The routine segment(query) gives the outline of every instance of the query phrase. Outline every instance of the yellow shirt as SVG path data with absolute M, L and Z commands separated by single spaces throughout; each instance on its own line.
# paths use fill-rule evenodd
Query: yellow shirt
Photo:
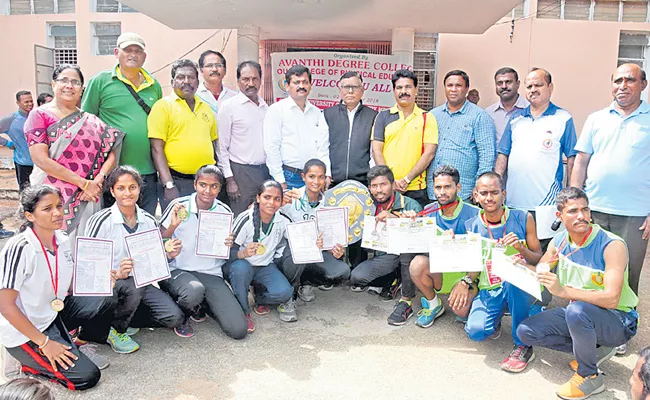
M 438 144 L 438 127 L 436 119 L 431 113 L 427 113 L 416 105 L 412 114 L 406 118 L 396 105 L 388 110 L 384 110 L 377 115 L 373 128 L 372 140 L 383 142 L 383 154 L 386 164 L 392 171 L 396 180 L 404 178 L 411 170 L 421 157 L 424 150 L 424 144 Z M 411 181 L 406 190 L 418 190 L 426 188 L 426 167 L 425 171 Z M 424 117 L 426 113 L 426 126 Z
M 208 164 L 215 164 L 214 153 L 212 142 L 218 139 L 216 123 L 210 107 L 196 96 L 194 111 L 190 109 L 185 100 L 173 93 L 155 103 L 148 117 L 148 137 L 165 141 L 164 151 L 170 169 L 174 170 L 180 173 L 193 175 L 202 166 Z

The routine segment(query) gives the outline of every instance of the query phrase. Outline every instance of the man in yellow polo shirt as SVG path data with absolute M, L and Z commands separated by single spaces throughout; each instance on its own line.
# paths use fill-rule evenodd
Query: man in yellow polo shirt
M 397 104 L 388 110 L 381 111 L 376 117 L 372 133 L 372 152 L 374 160 L 377 165 L 387 165 L 393 172 L 395 176 L 395 190 L 419 202 L 423 207 L 429 202 L 426 189 L 426 170 L 433 159 L 438 141 L 438 127 L 435 117 L 416 106 L 415 100 L 418 92 L 418 78 L 411 70 L 397 70 L 391 79 Z
M 160 200 L 162 209 L 166 208 L 170 201 L 178 197 L 189 195 L 194 192 L 193 182 L 196 171 L 202 166 L 208 164 L 216 164 L 217 134 L 216 122 L 209 106 L 195 95 L 198 87 L 198 68 L 192 60 L 176 60 L 172 66 L 172 85 L 174 92 L 154 104 L 148 118 L 148 132 L 153 160 L 163 187 L 163 196 Z

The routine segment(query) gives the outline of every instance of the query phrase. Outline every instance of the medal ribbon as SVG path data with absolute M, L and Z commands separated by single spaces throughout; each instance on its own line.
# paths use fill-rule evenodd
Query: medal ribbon
M 455 200 L 454 202 L 441 206 L 436 207 L 435 205 L 434 205 L 427 207 L 417 214 L 418 217 L 437 212 L 445 209 L 450 208 L 459 204 L 459 200 Z
M 56 237 L 53 235 L 54 256 L 55 260 L 55 272 L 53 272 L 46 250 L 42 242 L 36 233 L 32 228 L 33 233 L 37 238 L 41 247 L 44 256 L 49 270 L 51 278 L 51 283 L 54 291 L 54 295 L 55 299 L 58 299 L 58 291 L 59 275 L 58 252 L 58 246 L 56 242 Z
M 556 256 L 552 258 L 549 262 L 549 264 L 559 261 L 560 256 L 561 257 L 567 258 L 571 255 L 577 252 L 586 242 L 590 236 L 593 230 L 593 226 L 590 226 L 589 230 L 581 243 L 577 244 L 577 248 L 565 255 L 561 255 L 561 252 L 568 243 L 569 236 L 568 231 L 566 237 L 563 241 L 560 246 L 557 250 Z
M 497 224 L 493 224 L 489 222 L 485 216 L 485 214 L 481 214 L 481 219 L 485 222 L 488 232 L 489 236 L 491 240 L 495 240 L 491 231 L 490 225 L 499 225 Z M 506 234 L 506 228 L 505 213 L 503 218 L 502 216 L 503 230 L 503 234 L 501 239 L 498 239 L 497 242 L 498 244 Z
M 275 215 L 274 215 L 269 225 L 269 227 L 265 233 L 262 229 L 261 222 L 260 225 L 260 234 L 262 235 L 264 235 L 259 238 L 258 243 L 261 243 L 265 238 L 269 236 L 272 230 L 274 223 Z

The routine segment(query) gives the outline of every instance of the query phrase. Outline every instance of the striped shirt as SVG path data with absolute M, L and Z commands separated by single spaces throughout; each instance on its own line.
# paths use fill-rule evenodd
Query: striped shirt
M 58 247 L 57 255 L 59 270 L 58 291 L 56 297 L 53 289 L 48 260 L 53 272 L 57 261 L 48 249 L 44 255 L 39 240 L 30 228 L 11 238 L 6 244 L 0 253 L 0 280 L 2 289 L 9 289 L 17 291 L 16 306 L 40 332 L 44 331 L 57 318 L 57 312 L 52 309 L 50 303 L 54 298 L 65 299 L 72 280 L 74 264 L 69 240 L 64 231 L 56 231 L 55 236 Z M 0 343 L 5 347 L 12 348 L 23 344 L 31 340 L 20 332 L 0 314 Z
M 157 220 L 152 215 L 136 206 L 136 212 L 137 224 L 133 229 L 129 228 L 124 222 L 124 218 L 116 202 L 110 208 L 104 209 L 94 214 L 88 221 L 84 236 L 89 237 L 110 240 L 114 241 L 114 252 L 112 270 L 119 270 L 120 262 L 125 258 L 129 257 L 125 239 L 125 236 L 159 227 Z
M 427 175 L 427 187 L 429 199 L 435 199 L 433 188 L 433 173 L 439 166 L 450 165 L 456 168 L 460 174 L 461 189 L 459 196 L 464 200 L 469 200 L 477 178 L 481 173 L 493 170 L 496 156 L 496 132 L 494 123 L 491 117 L 482 109 L 469 101 L 465 101 L 460 110 L 450 113 L 447 103 L 435 108 L 431 112 L 437 119 L 439 130 L 438 148 L 434 159 L 429 168 Z
M 281 256 L 287 244 L 287 238 L 286 227 L 292 220 L 278 210 L 269 226 L 263 226 L 260 221 L 260 233 L 258 241 L 265 249 L 264 254 L 256 254 L 251 257 L 245 258 L 254 266 L 266 266 L 272 263 L 273 259 Z M 243 250 L 247 244 L 252 243 L 254 234 L 253 213 L 255 207 L 252 207 L 238 215 L 234 223 L 235 245 L 239 246 L 239 250 Z M 265 229 L 271 229 L 265 233 Z

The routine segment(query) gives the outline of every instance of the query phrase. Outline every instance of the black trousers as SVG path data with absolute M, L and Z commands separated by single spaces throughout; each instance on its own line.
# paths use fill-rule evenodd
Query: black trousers
M 38 346 L 34 342 L 30 341 L 19 346 L 6 349 L 10 355 L 20 362 L 23 372 L 29 375 L 42 376 L 71 390 L 83 390 L 92 388 L 100 381 L 101 373 L 97 366 L 85 355 L 79 351 L 78 347 L 74 344 L 60 316 L 57 316 L 53 323 L 42 332 L 52 340 L 71 347 L 70 352 L 77 356 L 78 360 L 74 361 L 74 366 L 66 370 L 57 364 L 57 372 L 53 369 L 49 360 L 39 351 Z
M 15 163 L 15 171 L 18 184 L 20 193 L 26 187 L 30 185 L 30 176 L 33 170 L 33 166 L 28 166 L 22 165 Z

